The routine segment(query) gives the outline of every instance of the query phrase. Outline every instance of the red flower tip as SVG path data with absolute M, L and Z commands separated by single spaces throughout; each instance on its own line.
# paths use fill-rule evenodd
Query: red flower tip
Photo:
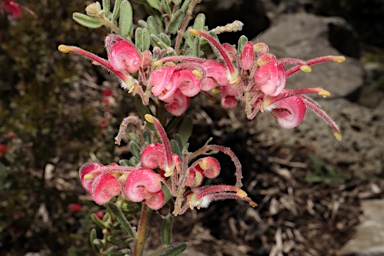
M 69 210 L 72 212 L 80 212 L 82 208 L 82 205 L 78 204 L 70 204 L 69 206 Z

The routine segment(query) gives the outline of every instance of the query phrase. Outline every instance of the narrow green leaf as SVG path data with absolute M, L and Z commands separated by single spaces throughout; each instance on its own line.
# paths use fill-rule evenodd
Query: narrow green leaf
M 107 203 L 106 206 L 109 210 L 109 211 L 113 213 L 119 223 L 120 223 L 123 230 L 132 237 L 136 236 L 130 224 L 124 215 L 121 211 L 115 204 L 111 203 Z
M 163 49 L 167 49 L 168 47 L 158 36 L 151 34 L 150 36 L 151 38 L 151 42 L 152 40 L 153 45 Z
M 157 35 L 161 32 L 159 32 L 159 27 L 154 17 L 153 16 L 149 16 L 147 19 L 147 21 L 148 29 L 151 35 Z
M 192 35 L 193 34 L 188 33 L 184 33 L 184 38 L 188 46 L 191 48 L 193 47 L 195 38 L 197 38 Z M 191 28 L 190 26 L 187 30 L 190 28 Z
M 127 135 L 128 139 L 135 142 L 135 143 L 140 144 L 140 140 L 139 137 L 136 132 L 129 132 Z
M 182 122 L 180 127 L 179 134 L 183 143 L 184 146 L 188 141 L 192 133 L 193 125 L 192 118 L 188 116 L 185 116 Z
M 175 13 L 171 19 L 168 25 L 167 30 L 168 32 L 172 34 L 176 34 L 180 27 L 183 21 L 185 16 L 185 12 L 180 9 L 179 10 L 175 12 Z
M 165 46 L 166 44 L 169 48 L 171 45 L 171 40 L 166 34 L 162 33 L 161 32 L 160 37 L 161 41 L 165 43 Z
M 183 4 L 180 9 L 184 12 L 186 12 L 188 8 L 192 1 L 193 0 L 185 0 Z
M 248 38 L 244 35 L 240 36 L 240 37 L 238 41 L 238 49 L 237 49 L 240 54 L 243 50 L 244 46 L 248 41 Z
M 136 142 L 132 141 L 129 144 L 129 145 L 131 152 L 133 155 L 134 156 L 138 159 L 140 159 L 141 155 L 140 152 L 140 148 L 138 144 Z
M 133 21 L 133 14 L 132 7 L 129 1 L 125 0 L 123 0 L 120 5 L 120 12 L 119 25 L 121 32 L 122 35 L 124 36 L 128 36 L 131 30 Z
M 177 141 L 173 140 L 170 141 L 171 147 L 172 152 L 176 154 L 180 157 L 181 156 L 182 148 L 183 147 L 179 147 L 179 143 L 178 145 Z
M 108 237 L 107 235 L 107 241 L 111 242 L 112 243 L 118 245 L 123 243 L 123 241 L 119 239 L 118 239 L 114 236 L 113 235 L 109 235 Z
M 93 249 L 96 253 L 99 253 L 100 251 L 100 246 L 94 243 L 94 241 L 97 241 L 96 229 L 92 228 L 94 229 L 91 229 L 90 234 L 90 242 Z
M 187 243 L 180 243 L 176 245 L 173 245 L 169 246 L 170 248 L 163 251 L 155 255 L 158 256 L 175 256 L 179 255 L 184 251 L 185 251 L 187 247 Z
M 172 0 L 172 2 L 176 5 L 180 5 L 182 1 L 183 0 Z
M 96 223 L 99 227 L 103 229 L 107 227 L 107 225 L 101 220 L 95 215 L 97 214 L 92 213 L 91 216 L 92 221 Z
M 171 10 L 167 0 L 161 0 L 161 6 L 165 12 L 169 15 L 171 15 Z
M 102 4 L 104 12 L 105 12 L 105 15 L 107 18 L 110 13 L 110 0 L 103 0 Z
M 143 28 L 147 28 L 148 26 L 147 22 L 143 20 L 139 19 L 141 20 L 138 20 L 138 25 L 142 27 Z
M 175 138 L 174 136 L 174 140 L 179 144 L 177 145 L 181 148 L 183 148 L 183 143 L 181 138 L 179 134 L 176 134 Z
M 203 30 L 205 25 L 206 20 L 206 16 L 202 13 L 199 13 L 196 17 L 194 21 L 194 23 L 193 28 L 197 30 Z
M 101 21 L 96 18 L 91 17 L 82 13 L 75 12 L 72 17 L 76 22 L 83 26 L 90 28 L 98 28 L 102 26 L 102 25 Z
M 119 254 L 118 252 L 118 247 L 114 245 L 113 245 L 109 247 L 108 248 L 106 251 L 107 255 L 120 255 L 120 252 Z M 114 253 L 118 253 L 118 254 L 116 254 Z M 108 241 L 108 238 L 107 239 Z
M 116 21 L 118 19 L 120 12 L 120 5 L 122 0 L 115 0 L 114 7 L 112 14 L 112 21 Z
M 196 37 L 194 39 L 194 43 L 192 47 L 192 53 L 191 51 L 192 56 L 196 57 L 200 57 L 200 39 Z
M 149 131 L 144 131 L 143 135 L 145 143 L 149 145 L 150 144 L 152 143 L 151 135 Z
M 144 51 L 149 49 L 150 45 L 150 34 L 148 29 L 146 28 L 137 28 L 135 32 L 135 44 L 139 51 L 144 52 Z
M 168 216 L 163 217 L 163 220 L 161 230 L 161 235 L 162 243 L 166 245 L 169 245 L 171 241 L 172 234 L 173 220 L 173 216 L 170 214 L 166 215 Z
M 147 0 L 148 4 L 152 7 L 160 11 L 160 5 L 159 0 Z

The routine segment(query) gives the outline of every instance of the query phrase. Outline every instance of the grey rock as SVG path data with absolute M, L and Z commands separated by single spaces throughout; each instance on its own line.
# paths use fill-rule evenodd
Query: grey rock
M 335 24 L 339 27 L 346 22 L 343 19 L 335 17 L 320 17 L 306 13 L 296 13 L 298 14 L 283 15 L 268 29 L 258 37 L 253 40 L 253 42 L 264 42 L 269 46 L 270 52 L 274 54 L 278 57 L 292 57 L 306 60 L 320 56 L 327 55 L 343 55 L 333 47 L 329 39 L 330 28 L 330 24 Z M 320 87 L 330 91 L 334 97 L 345 97 L 353 98 L 363 85 L 365 76 L 363 67 L 357 59 L 347 57 L 345 62 L 341 64 L 331 62 L 327 63 L 322 63 L 313 67 L 313 71 L 309 74 L 300 72 L 287 80 L 287 88 Z M 338 43 L 343 46 L 343 41 Z
M 353 238 L 340 250 L 340 255 L 345 256 L 373 256 L 384 255 L 384 200 L 368 200 L 366 201 L 362 201 L 363 219 L 361 223 L 357 228 L 357 231 Z

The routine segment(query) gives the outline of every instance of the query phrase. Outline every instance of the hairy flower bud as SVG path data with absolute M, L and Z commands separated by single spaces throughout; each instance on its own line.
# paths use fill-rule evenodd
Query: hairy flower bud
M 133 45 L 129 42 L 118 36 L 114 35 L 109 35 L 106 39 L 106 45 L 108 56 L 108 60 L 112 67 L 116 70 L 122 72 L 127 71 L 125 72 L 132 73 L 138 71 L 141 66 L 142 62 L 142 58 L 140 54 Z
M 255 57 L 254 54 L 254 47 L 252 43 L 253 42 L 248 41 L 244 46 L 243 50 L 240 55 L 240 67 L 245 70 L 249 70 L 251 69 L 254 62 Z

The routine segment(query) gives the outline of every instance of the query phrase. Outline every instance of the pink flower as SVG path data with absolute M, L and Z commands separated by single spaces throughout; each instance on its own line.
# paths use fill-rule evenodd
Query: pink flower
M 288 97 L 281 100 L 270 106 L 272 114 L 278 121 L 279 125 L 283 128 L 288 129 L 296 127 L 301 123 L 305 115 L 306 111 L 306 106 L 303 100 L 300 96 L 291 96 L 293 97 Z
M 121 185 L 117 179 L 116 178 L 116 177 L 110 174 L 102 174 L 95 178 L 92 184 L 91 193 L 93 199 L 97 204 L 101 205 L 106 203 L 112 198 L 120 193 L 121 189 Z
M 153 84 L 152 91 L 153 95 L 159 97 L 160 100 L 164 100 L 172 96 L 174 92 L 175 92 L 177 88 L 176 84 L 172 81 L 172 76 L 176 69 L 176 66 L 167 66 L 155 70 L 152 72 L 150 78 L 152 86 Z
M 162 188 L 161 181 L 159 175 L 150 169 L 146 168 L 137 168 L 130 173 L 127 178 L 125 184 L 124 188 L 124 192 L 127 198 L 134 202 L 143 202 L 152 209 L 157 210 L 163 206 L 165 197 L 163 191 L 160 189 Z
M 286 83 L 286 78 L 285 69 L 283 65 L 278 63 L 274 55 L 270 54 L 265 54 L 258 59 L 259 67 L 254 74 L 254 78 L 257 87 L 267 95 L 275 96 L 279 94 L 284 88 Z
M 134 72 L 138 71 L 141 66 L 142 62 L 142 58 L 140 54 L 136 49 L 131 43 L 116 35 L 110 34 L 112 35 L 107 36 L 106 41 L 106 47 L 108 55 L 108 60 L 111 66 L 116 70 L 122 72 L 134 73 Z
M 7 151 L 8 151 L 8 149 L 7 145 L 4 144 L 0 144 L 0 156 L 6 155 Z
M 2 8 L 7 12 L 14 18 L 17 18 L 21 16 L 21 9 L 20 5 L 19 5 L 12 0 L 4 0 L 3 3 Z
M 227 85 L 221 87 L 221 103 L 224 108 L 231 108 L 237 105 L 238 101 L 237 99 L 238 91 L 235 85 Z
M 104 96 L 109 97 L 107 96 L 112 96 L 113 93 L 111 89 L 107 88 L 105 89 L 103 89 L 102 92 Z
M 82 205 L 78 204 L 70 204 L 69 206 L 69 210 L 72 212 L 80 212 L 82 208 Z
M 176 90 L 172 97 L 168 98 L 165 102 L 167 102 L 167 105 L 166 103 L 165 107 L 168 111 L 170 113 L 175 116 L 181 116 L 186 111 L 189 106 L 190 102 L 190 98 L 181 93 L 181 91 L 180 90 Z

